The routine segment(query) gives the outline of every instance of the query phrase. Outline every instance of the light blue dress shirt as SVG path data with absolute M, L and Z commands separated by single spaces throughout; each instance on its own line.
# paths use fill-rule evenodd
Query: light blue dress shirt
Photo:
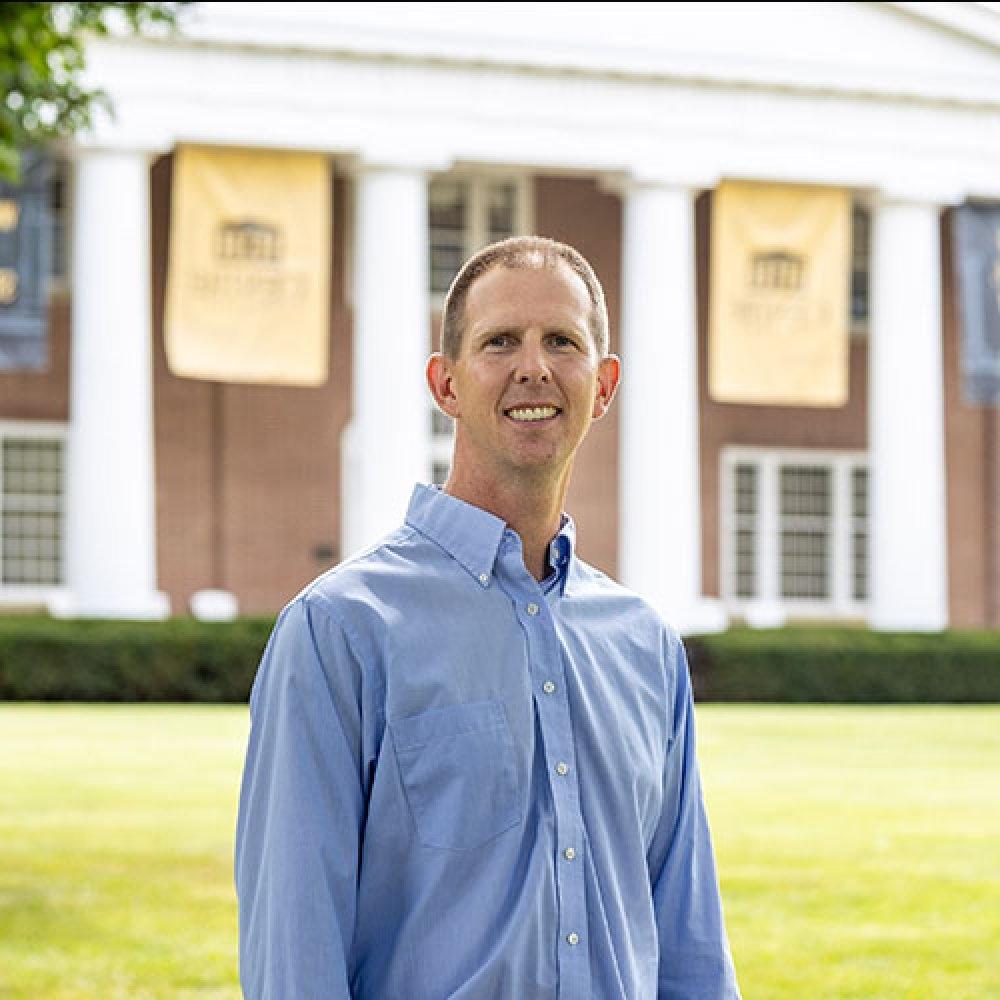
M 645 602 L 575 556 L 572 522 L 567 520 L 548 550 L 554 575 L 540 585 L 525 569 L 519 537 L 498 518 L 430 487 L 417 486 L 402 529 L 311 583 L 281 612 L 251 692 L 251 730 L 240 799 L 235 864 L 240 923 L 240 971 L 246 997 L 256 1000 L 739 1000 L 724 928 L 715 868 L 696 762 L 692 695 L 680 639 Z

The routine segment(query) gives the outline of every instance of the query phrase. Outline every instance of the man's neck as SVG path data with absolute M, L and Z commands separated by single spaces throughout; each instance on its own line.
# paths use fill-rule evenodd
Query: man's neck
M 516 483 L 509 480 L 501 482 L 476 481 L 452 475 L 444 487 L 445 492 L 491 513 L 505 521 L 510 529 L 518 534 L 521 540 L 525 566 L 535 579 L 541 581 L 548 575 L 548 549 L 552 539 L 559 532 L 568 479 L 568 470 L 562 482 L 542 481 L 525 477 Z

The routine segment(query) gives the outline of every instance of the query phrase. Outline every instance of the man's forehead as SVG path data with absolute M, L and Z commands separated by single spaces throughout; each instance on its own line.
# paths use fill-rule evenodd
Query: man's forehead
M 564 262 L 560 260 L 555 266 L 547 264 L 535 267 L 514 268 L 503 266 L 494 267 L 477 279 L 469 289 L 466 305 L 466 322 L 471 326 L 477 326 L 501 316 L 509 317 L 511 322 L 531 323 L 558 317 L 563 320 L 575 319 L 586 325 L 590 310 L 589 294 L 583 279 Z

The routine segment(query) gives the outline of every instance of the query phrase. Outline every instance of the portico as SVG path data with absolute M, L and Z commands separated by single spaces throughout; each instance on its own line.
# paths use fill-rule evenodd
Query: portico
M 867 348 L 867 436 L 855 448 L 869 467 L 869 588 L 858 601 L 838 582 L 825 614 L 858 614 L 879 629 L 939 629 L 954 621 L 946 477 L 941 212 L 969 197 L 1000 198 L 997 138 L 982 125 L 1000 109 L 990 82 L 1000 82 L 1000 60 L 981 43 L 919 17 L 901 20 L 863 5 L 844 5 L 843 24 L 889 51 L 904 35 L 965 72 L 962 87 L 944 71 L 932 81 L 903 65 L 882 73 L 875 58 L 834 65 L 811 59 L 820 42 L 791 12 L 788 29 L 804 46 L 801 61 L 731 61 L 726 50 L 738 31 L 765 44 L 765 34 L 748 13 L 702 37 L 660 9 L 662 47 L 629 47 L 625 23 L 639 31 L 641 13 L 603 11 L 601 24 L 558 25 L 576 36 L 560 49 L 527 48 L 513 36 L 462 36 L 461 22 L 417 34 L 387 22 L 381 10 L 247 15 L 210 4 L 187 38 L 161 44 L 95 40 L 93 70 L 115 99 L 119 113 L 71 152 L 74 179 L 71 386 L 67 449 L 65 586 L 50 603 L 65 614 L 141 616 L 187 613 L 187 597 L 158 564 L 158 516 L 182 517 L 180 503 L 156 493 L 155 412 L 153 281 L 150 166 L 180 143 L 321 151 L 329 156 L 336 190 L 333 225 L 344 259 L 335 267 L 331 335 L 344 341 L 350 367 L 335 350 L 328 390 L 346 399 L 350 417 L 337 425 L 340 472 L 317 493 L 328 496 L 328 540 L 343 559 L 397 525 L 414 481 L 430 479 L 434 434 L 423 376 L 435 303 L 429 283 L 429 185 L 453 172 L 512 170 L 534 177 L 584 179 L 620 200 L 620 234 L 611 233 L 620 261 L 620 312 L 614 319 L 624 368 L 616 453 L 592 464 L 618 480 L 617 573 L 685 632 L 722 628 L 731 614 L 780 621 L 790 616 L 780 580 L 781 546 L 757 553 L 757 596 L 747 601 L 735 594 L 725 547 L 733 545 L 732 523 L 706 512 L 726 508 L 733 483 L 705 443 L 704 327 L 698 263 L 707 252 L 697 226 L 698 203 L 724 178 L 844 186 L 871 207 L 872 243 Z M 809 432 L 772 431 L 751 415 L 732 446 L 824 448 Z M 228 502 L 252 485 L 231 477 Z M 286 405 L 258 389 L 254 406 Z M 223 586 L 240 597 L 241 580 L 233 576 Z M 830 545 L 849 534 L 833 525 Z M 831 488 L 841 511 L 850 499 Z

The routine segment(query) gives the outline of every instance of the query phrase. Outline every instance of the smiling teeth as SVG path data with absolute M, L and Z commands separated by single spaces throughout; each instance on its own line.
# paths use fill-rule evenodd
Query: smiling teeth
M 548 406 L 541 406 L 539 407 L 531 407 L 515 408 L 508 411 L 508 415 L 513 419 L 521 421 L 532 421 L 550 418 L 556 415 L 558 411 L 556 407 Z

